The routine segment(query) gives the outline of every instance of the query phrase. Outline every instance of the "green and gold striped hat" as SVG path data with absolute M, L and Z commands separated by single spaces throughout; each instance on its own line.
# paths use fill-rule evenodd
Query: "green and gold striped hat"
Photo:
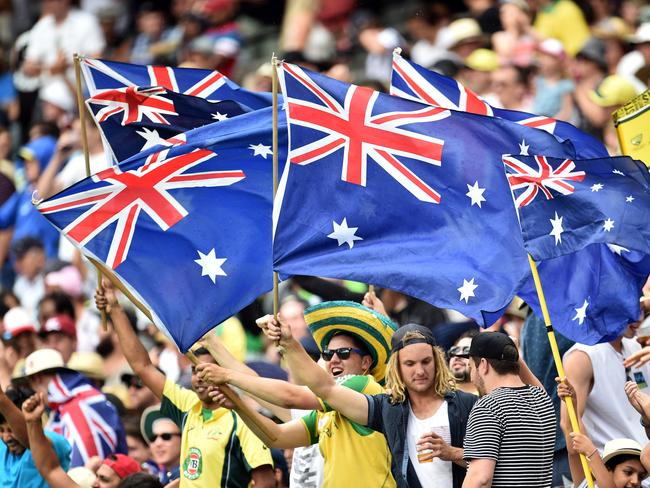
M 390 352 L 391 338 L 398 326 L 385 316 L 355 302 L 349 301 L 328 301 L 308 308 L 304 313 L 305 320 L 320 350 L 325 349 L 332 337 L 339 333 L 346 333 L 359 339 L 365 346 L 373 360 L 370 372 L 379 383 L 383 383 Z

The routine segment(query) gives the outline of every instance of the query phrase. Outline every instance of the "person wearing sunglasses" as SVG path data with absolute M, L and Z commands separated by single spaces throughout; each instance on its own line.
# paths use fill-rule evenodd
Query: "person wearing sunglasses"
M 307 414 L 279 425 L 257 412 L 253 419 L 266 427 L 274 438 L 264 436 L 248 418 L 243 418 L 268 446 L 280 448 L 292 448 L 318 444 L 324 459 L 322 488 L 353 487 L 395 487 L 396 483 L 391 473 L 391 455 L 385 436 L 350 421 L 321 401 L 306 388 L 282 381 L 256 377 L 211 365 L 201 365 L 199 374 L 204 381 L 217 385 L 226 382 L 264 400 L 291 408 L 311 408 Z M 305 312 L 305 320 L 321 352 L 322 369 L 308 355 L 301 344 L 296 340 L 297 346 L 306 359 L 329 379 L 338 383 L 345 389 L 371 395 L 381 393 L 390 349 L 390 340 L 397 326 L 386 317 L 355 302 L 343 301 L 330 301 L 308 308 Z M 264 330 L 277 321 L 270 315 L 257 320 L 258 325 Z M 291 327 L 279 315 L 279 320 L 293 338 Z M 227 402 L 217 391 L 215 398 L 220 402 Z M 310 481 L 300 483 L 300 487 L 315 486 Z M 276 392 L 286 392 L 282 396 Z
M 164 486 L 180 477 L 181 432 L 180 428 L 160 410 L 160 405 L 156 405 L 148 408 L 142 413 L 140 421 L 141 433 L 149 446 L 152 460 L 155 462 L 158 468 L 158 478 Z
M 469 359 L 469 350 L 472 339 L 479 331 L 475 329 L 464 333 L 455 341 L 453 346 L 448 350 L 447 354 L 449 362 L 449 368 L 456 381 L 456 387 L 460 390 L 477 395 L 478 393 L 470 378 Z

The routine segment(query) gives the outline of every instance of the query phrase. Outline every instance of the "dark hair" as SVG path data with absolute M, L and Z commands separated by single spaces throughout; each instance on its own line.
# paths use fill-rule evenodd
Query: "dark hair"
M 203 347 L 199 347 L 193 351 L 193 354 L 196 356 L 207 355 L 211 355 L 211 354 L 207 348 Z
M 147 445 L 146 441 L 143 436 L 140 428 L 139 421 L 135 418 L 131 416 L 122 416 L 122 421 L 124 428 L 125 436 L 130 436 L 136 438 L 140 441 L 145 445 Z
M 344 336 L 348 338 L 352 341 L 354 347 L 364 352 L 363 356 L 370 355 L 367 347 L 364 342 L 357 337 L 351 334 L 344 332 L 337 332 L 329 339 L 327 347 L 329 347 L 329 342 L 335 337 Z
M 122 479 L 119 484 L 117 488 L 162 488 L 163 486 L 157 477 L 147 473 L 140 472 L 138 473 L 134 473 Z
M 520 366 L 518 361 L 501 360 L 491 359 L 485 358 L 491 368 L 493 368 L 497 374 L 501 375 L 505 375 L 512 374 L 518 375 L 520 370 Z M 474 356 L 472 358 L 474 362 L 476 367 L 478 367 L 482 358 Z M 503 348 L 505 352 L 508 348 L 512 348 L 512 346 L 507 345 Z
M 74 321 L 76 321 L 76 315 L 73 302 L 70 296 L 60 291 L 53 291 L 43 296 L 39 302 L 39 312 L 43 302 L 50 300 L 54 303 L 55 311 L 57 315 L 67 315 Z
M 31 388 L 24 386 L 13 386 L 8 388 L 5 392 L 6 395 L 13 404 L 19 409 L 21 408 L 23 403 L 30 397 L 35 393 Z M 0 413 L 0 424 L 6 423 L 5 417 Z
M 477 328 L 473 328 L 468 330 L 467 330 L 460 335 L 453 341 L 453 345 L 455 345 L 461 340 L 465 338 L 469 338 L 472 339 L 480 333 L 479 329 Z
M 15 242 L 12 247 L 12 253 L 16 260 L 23 258 L 30 250 L 35 249 L 44 250 L 44 246 L 41 240 L 35 237 L 27 236 Z
M 640 455 L 628 454 L 621 454 L 612 457 L 605 463 L 606 467 L 609 471 L 614 471 L 616 466 L 629 460 L 635 460 L 640 461 Z

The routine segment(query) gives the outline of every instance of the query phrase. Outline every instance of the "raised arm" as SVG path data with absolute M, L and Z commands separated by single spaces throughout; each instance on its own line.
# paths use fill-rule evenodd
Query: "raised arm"
M 304 425 L 300 419 L 281 424 L 277 424 L 270 419 L 253 409 L 241 410 L 224 396 L 217 387 L 215 391 L 211 393 L 212 397 L 219 406 L 235 410 L 253 433 L 267 446 L 273 448 L 292 448 L 310 445 L 309 435 Z M 268 430 L 261 429 L 260 426 L 264 426 Z M 273 438 L 269 437 L 268 432 Z
M 364 395 L 351 389 L 337 384 L 332 377 L 312 360 L 298 341 L 293 338 L 290 327 L 279 318 L 279 322 L 269 315 L 258 322 L 269 338 L 277 342 L 296 382 L 308 386 L 316 395 L 327 403 L 332 408 L 351 420 L 363 425 L 368 425 L 368 401 Z
M 38 393 L 27 399 L 23 404 L 22 409 L 25 419 L 30 442 L 32 457 L 39 472 L 51 488 L 81 488 L 66 473 L 61 466 L 49 439 L 45 435 L 42 425 L 42 417 L 45 407 L 45 399 L 43 393 Z
M 306 410 L 316 410 L 321 407 L 317 397 L 309 390 L 304 387 L 292 384 L 286 381 L 261 377 L 224 368 L 214 364 L 204 363 L 196 367 L 202 380 L 216 386 L 226 383 L 237 387 L 255 397 L 271 404 L 287 409 L 294 408 Z
M 158 398 L 162 398 L 165 381 L 165 377 L 152 363 L 147 351 L 139 340 L 117 298 L 113 286 L 108 280 L 104 279 L 96 291 L 95 298 L 97 309 L 101 311 L 105 310 L 110 317 L 119 340 L 123 353 L 134 372 L 142 381 Z
M 20 410 L 3 391 L 0 387 L 0 412 L 11 428 L 14 436 L 25 448 L 29 449 L 30 444 L 24 417 Z

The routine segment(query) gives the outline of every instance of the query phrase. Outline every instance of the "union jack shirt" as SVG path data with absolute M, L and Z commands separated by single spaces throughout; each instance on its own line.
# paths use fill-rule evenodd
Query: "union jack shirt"
M 109 402 L 104 395 L 90 383 L 88 379 L 79 373 L 72 371 L 60 371 L 51 381 L 48 387 L 48 403 L 52 410 L 47 428 L 64 436 L 72 446 L 71 467 L 83 466 L 92 456 L 98 456 L 103 459 L 113 453 L 128 453 L 124 430 L 118 413 L 114 405 Z

